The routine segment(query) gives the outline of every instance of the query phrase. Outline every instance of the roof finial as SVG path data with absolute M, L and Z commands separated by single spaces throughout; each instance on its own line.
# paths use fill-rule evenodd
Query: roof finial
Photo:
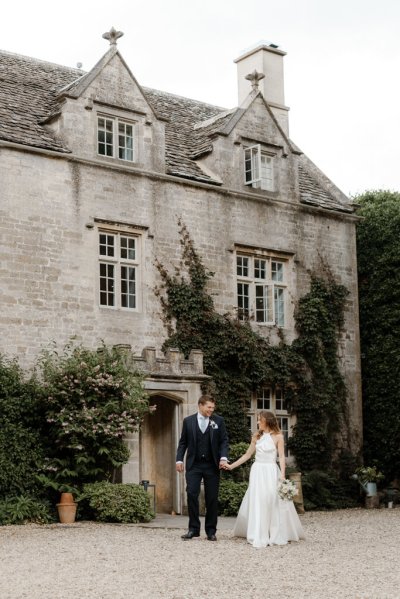
M 117 45 L 117 39 L 118 39 L 124 35 L 122 31 L 116 31 L 114 27 L 113 26 L 110 30 L 102 35 L 103 38 L 109 40 L 111 46 L 113 45 Z
M 245 79 L 250 81 L 253 89 L 253 91 L 258 91 L 259 85 L 259 81 L 264 78 L 266 78 L 264 74 L 259 72 L 255 69 L 254 71 L 246 76 L 245 75 Z

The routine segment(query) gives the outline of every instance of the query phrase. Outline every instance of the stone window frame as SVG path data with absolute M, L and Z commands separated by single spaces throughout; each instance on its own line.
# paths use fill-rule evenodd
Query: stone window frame
M 99 110 L 96 114 L 96 148 L 97 156 L 106 159 L 113 159 L 127 163 L 134 163 L 138 161 L 137 150 L 137 123 L 135 120 L 124 118 Z M 99 139 L 100 133 L 103 129 L 100 128 L 100 119 L 112 124 L 112 130 L 108 132 L 111 134 L 111 141 L 107 141 L 107 130 L 106 126 L 104 127 L 105 135 L 104 141 Z M 127 138 L 131 138 L 131 146 L 120 145 L 120 141 L 121 137 L 126 141 Z M 130 152 L 132 156 L 128 158 L 120 155 L 121 151 Z M 132 128 L 132 136 L 127 136 L 126 131 L 127 126 Z M 104 154 L 99 151 L 100 143 L 105 145 Z M 119 131 L 120 126 L 124 127 L 124 134 L 121 136 Z M 111 147 L 113 154 L 107 154 L 107 147 Z
M 283 391 L 280 387 L 275 387 L 266 385 L 257 391 L 253 393 L 250 399 L 247 415 L 249 420 L 249 427 L 251 431 L 257 430 L 257 416 L 260 411 L 265 410 L 273 412 L 277 419 L 282 432 L 284 436 L 285 446 L 285 456 L 290 459 L 292 457 L 288 447 L 288 439 L 293 435 L 293 428 L 296 422 L 296 417 L 289 412 L 287 404 L 285 402 Z
M 245 185 L 265 191 L 273 192 L 276 191 L 276 168 L 275 164 L 276 154 L 271 151 L 266 150 L 260 143 L 244 147 L 244 181 Z M 263 160 L 267 160 L 269 165 L 263 164 Z
M 266 250 L 250 251 L 237 247 L 235 254 L 236 294 L 236 305 L 239 320 L 251 319 L 259 326 L 276 326 L 283 329 L 287 326 L 288 314 L 288 264 L 289 260 L 287 255 Z M 272 266 L 281 265 L 281 278 L 276 278 L 278 272 Z
M 132 227 L 97 224 L 97 242 L 98 259 L 97 284 L 98 290 L 97 294 L 99 309 L 122 311 L 130 313 L 142 312 L 141 290 L 142 286 L 142 231 Z M 129 275 L 126 270 L 134 272 L 134 287 L 135 293 L 129 294 L 129 284 L 124 283 Z M 134 240 L 134 257 L 129 256 L 131 249 L 128 240 Z M 101 236 L 105 236 L 109 242 L 112 238 L 113 243 L 101 243 Z M 111 294 L 113 298 L 113 303 L 109 302 Z M 129 305 L 135 297 L 134 305 Z M 120 240 L 124 240 L 123 245 Z

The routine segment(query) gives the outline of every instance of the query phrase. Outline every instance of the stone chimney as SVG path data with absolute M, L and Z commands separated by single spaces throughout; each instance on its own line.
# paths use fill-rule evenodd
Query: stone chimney
M 234 61 L 237 65 L 238 79 L 238 92 L 239 106 L 243 103 L 252 90 L 252 78 L 245 78 L 256 71 L 256 72 L 265 76 L 257 82 L 259 89 L 272 110 L 283 130 L 288 134 L 288 112 L 289 108 L 285 106 L 284 99 L 284 84 L 283 57 L 287 54 L 276 45 L 268 42 L 260 42 L 246 51 L 238 58 Z

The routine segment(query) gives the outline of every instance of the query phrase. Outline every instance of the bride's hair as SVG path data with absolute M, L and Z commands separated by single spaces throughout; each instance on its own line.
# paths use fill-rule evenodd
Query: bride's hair
M 272 412 L 264 410 L 263 410 L 258 413 L 259 418 L 265 420 L 266 424 L 270 430 L 272 432 L 277 434 L 281 433 L 281 429 L 280 428 L 276 417 Z M 257 434 L 258 438 L 261 438 L 263 431 L 259 430 Z

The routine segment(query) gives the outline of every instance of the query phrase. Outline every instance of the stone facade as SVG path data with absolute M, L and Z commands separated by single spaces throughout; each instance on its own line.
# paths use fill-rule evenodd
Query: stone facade
M 167 268 L 179 262 L 180 250 L 177 219 L 184 221 L 207 268 L 216 273 L 210 284 L 218 311 L 234 313 L 238 306 L 236 255 L 255 256 L 281 261 L 285 268 L 284 333 L 289 342 L 295 335 L 293 314 L 296 301 L 309 290 L 310 273 L 324 258 L 338 281 L 350 290 L 345 329 L 341 342 L 341 359 L 350 393 L 349 414 L 353 451 L 359 450 L 361 442 L 361 409 L 355 225 L 357 220 L 350 202 L 291 141 L 276 115 L 284 109 L 269 102 L 255 84 L 239 107 L 228 111 L 213 106 L 141 87 L 114 44 L 89 74 L 5 52 L 0 53 L 0 78 L 4 79 L 0 91 L 1 280 L 0 351 L 9 356 L 17 355 L 22 365 L 29 367 L 43 348 L 54 342 L 62 346 L 73 336 L 88 347 L 97 347 L 102 340 L 107 344 L 128 344 L 136 355 L 149 346 L 160 348 L 165 337 L 159 302 L 153 291 L 159 282 L 154 262 L 157 257 Z M 121 305 L 122 282 L 113 289 L 115 306 L 100 304 L 99 249 L 99 232 L 114 238 L 135 238 L 135 306 L 130 310 Z M 193 410 L 202 375 L 187 380 L 180 368 L 164 379 L 160 370 L 148 371 L 148 387 L 158 398 L 169 397 L 181 408 L 168 418 L 177 431 L 183 416 Z M 98 153 L 98 117 L 133 125 L 132 161 Z M 273 161 L 273 185 L 268 191 L 246 183 L 244 175 L 244 148 L 259 145 Z M 127 465 L 126 480 L 143 479 L 143 457 L 141 465 Z M 255 329 L 276 340 L 276 327 L 254 323 Z M 261 51 L 274 54 L 274 47 L 262 46 Z M 113 262 L 116 274 L 121 265 L 118 259 Z M 161 364 L 150 351 L 155 368 Z

